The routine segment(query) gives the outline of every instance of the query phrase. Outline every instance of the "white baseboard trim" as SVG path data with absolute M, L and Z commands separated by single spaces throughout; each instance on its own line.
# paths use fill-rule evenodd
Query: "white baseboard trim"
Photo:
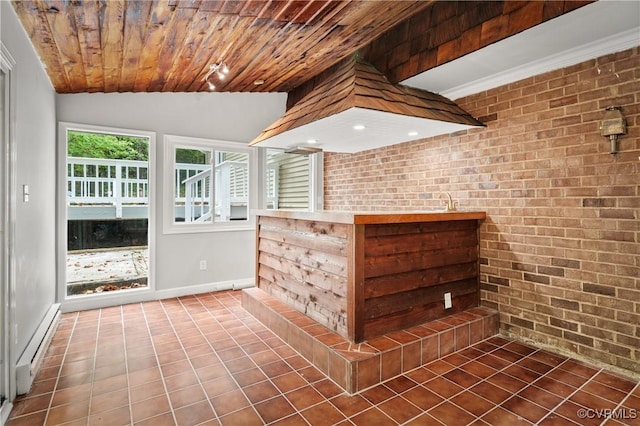
M 133 289 L 122 292 L 112 292 L 108 294 L 82 296 L 77 298 L 71 298 L 63 302 L 61 306 L 61 312 L 73 312 L 81 310 L 96 309 L 126 304 L 146 302 L 150 301 L 210 292 L 229 290 L 236 290 L 255 286 L 255 278 L 246 278 L 242 279 L 200 284 L 155 291 L 145 288 Z
M 16 368 L 16 390 L 18 395 L 28 393 L 35 377 L 41 365 L 47 350 L 59 323 L 60 315 L 60 304 L 55 304 L 50 307 L 17 363 Z
M 240 281 L 235 284 L 237 285 L 234 285 L 234 290 L 239 290 L 241 289 L 255 287 L 255 280 L 253 279 L 249 279 L 245 281 Z
M 253 287 L 255 282 L 255 278 L 248 278 L 244 279 L 201 284 L 164 290 L 160 290 L 155 293 L 158 300 L 175 297 L 179 297 L 203 293 L 227 290 L 237 290 L 239 289 Z
M 0 407 L 0 425 L 4 425 L 7 421 L 9 417 L 9 415 L 13 407 L 13 404 L 7 400 L 5 400 L 3 404 Z
M 105 293 L 98 295 L 91 295 L 73 296 L 62 302 L 61 309 L 63 313 L 81 311 L 81 310 L 98 309 L 113 306 L 151 301 L 156 299 L 154 291 L 148 288 L 137 288 L 124 291 L 118 291 Z

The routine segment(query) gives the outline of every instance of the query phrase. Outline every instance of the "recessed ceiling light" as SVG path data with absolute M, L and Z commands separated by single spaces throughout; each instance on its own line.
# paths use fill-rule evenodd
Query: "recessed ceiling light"
M 353 128 L 355 130 L 364 130 L 365 128 L 365 126 L 361 124 L 356 124 L 358 125 L 354 125 Z
M 317 142 L 317 140 L 315 139 L 311 139 L 307 140 L 307 143 L 310 144 L 316 144 Z
M 254 81 L 254 85 L 259 86 L 259 85 L 263 85 L 265 82 L 265 80 L 263 79 L 257 79 Z
M 418 134 L 418 132 L 416 131 L 410 131 L 409 133 L 408 131 L 408 136 L 417 136 Z

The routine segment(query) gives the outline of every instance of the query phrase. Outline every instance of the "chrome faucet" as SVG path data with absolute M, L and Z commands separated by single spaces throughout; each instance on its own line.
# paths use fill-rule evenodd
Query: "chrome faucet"
M 456 211 L 457 207 L 457 202 L 453 201 L 451 194 L 449 192 L 445 192 L 447 193 L 441 194 L 440 198 L 442 198 L 442 195 L 446 195 L 448 199 L 449 200 L 444 200 L 443 202 L 446 207 L 446 211 Z

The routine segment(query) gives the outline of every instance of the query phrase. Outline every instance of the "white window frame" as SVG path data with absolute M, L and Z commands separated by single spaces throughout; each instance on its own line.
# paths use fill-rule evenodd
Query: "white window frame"
M 310 154 L 309 165 L 310 168 L 309 173 L 309 189 L 310 193 L 309 198 L 310 202 L 309 211 L 314 212 L 324 210 L 324 156 L 323 152 L 317 152 L 319 153 Z
M 149 299 L 149 295 L 155 293 L 156 233 L 156 133 L 147 131 L 65 122 L 58 122 L 58 167 L 57 174 L 58 198 L 57 213 L 58 221 L 57 256 L 58 272 L 57 276 L 58 286 L 58 298 L 63 312 L 98 308 L 128 303 L 133 303 Z M 86 295 L 67 295 L 66 259 L 67 255 L 67 208 L 66 204 L 67 190 L 67 135 L 69 131 L 129 136 L 144 138 L 148 139 L 148 192 L 149 196 L 148 207 L 148 239 L 149 265 L 147 281 L 147 286 L 124 291 L 106 292 L 98 295 L 94 294 Z
M 309 184 L 308 188 L 309 194 L 309 206 L 305 211 L 314 212 L 323 210 L 324 206 L 323 187 L 324 189 L 324 159 L 323 152 L 317 152 L 319 153 L 309 154 Z M 261 169 L 259 171 L 261 176 L 266 176 L 262 180 L 262 184 L 260 190 L 260 205 L 262 209 L 267 209 L 266 190 L 267 151 L 267 149 L 280 150 L 276 148 L 259 148 L 259 152 Z
M 163 234 L 174 234 L 231 231 L 243 231 L 255 229 L 255 215 L 251 212 L 257 206 L 258 182 L 257 178 L 259 174 L 256 150 L 236 142 L 171 135 L 164 135 L 163 192 Z M 174 207 L 175 181 L 175 152 L 178 148 L 210 150 L 215 151 L 230 151 L 248 154 L 249 193 L 247 211 L 247 220 L 239 221 L 222 221 L 218 222 L 214 220 L 205 222 L 176 222 Z

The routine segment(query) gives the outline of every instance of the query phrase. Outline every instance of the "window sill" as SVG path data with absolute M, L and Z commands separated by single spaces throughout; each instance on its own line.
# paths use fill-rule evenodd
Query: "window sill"
M 163 234 L 181 234 L 198 233 L 221 232 L 253 231 L 255 231 L 255 221 L 252 220 L 242 224 L 233 223 L 197 224 L 175 224 L 167 226 L 163 230 Z

